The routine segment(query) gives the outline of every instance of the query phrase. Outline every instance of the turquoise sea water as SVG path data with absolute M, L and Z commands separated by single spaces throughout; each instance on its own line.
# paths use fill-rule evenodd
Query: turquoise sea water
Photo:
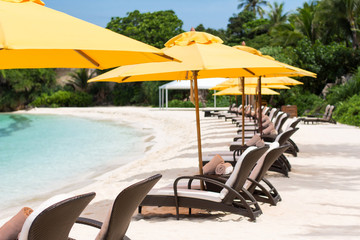
M 53 191 L 53 190 L 78 184 L 114 166 L 120 166 L 138 157 L 142 147 L 141 134 L 132 128 L 103 121 L 94 121 L 86 119 L 66 116 L 38 115 L 0 114 L 0 213 L 15 204 Z

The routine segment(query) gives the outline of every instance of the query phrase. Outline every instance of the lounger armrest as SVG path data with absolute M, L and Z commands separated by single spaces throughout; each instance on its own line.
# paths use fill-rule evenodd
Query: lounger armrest
M 232 193 L 236 196 L 242 196 L 236 190 L 221 182 L 213 179 L 202 176 L 182 176 L 178 178 L 174 181 L 173 187 L 174 191 L 174 194 L 176 198 L 178 197 L 177 190 L 177 186 L 179 181 L 183 179 L 194 179 L 201 180 L 207 182 L 209 182 L 224 188 L 228 190 L 228 191 Z
M 75 223 L 82 224 L 94 227 L 101 229 L 103 223 L 99 221 L 92 219 L 87 218 L 79 217 L 76 221 Z
M 197 175 L 193 176 L 182 176 L 175 179 L 173 186 L 174 191 L 177 190 L 177 186 L 179 181 L 185 179 L 189 179 L 189 181 L 196 180 L 201 180 L 206 182 L 210 182 L 222 187 L 226 187 L 231 189 L 231 188 L 224 184 L 220 182 L 210 178 L 206 177 L 203 175 Z

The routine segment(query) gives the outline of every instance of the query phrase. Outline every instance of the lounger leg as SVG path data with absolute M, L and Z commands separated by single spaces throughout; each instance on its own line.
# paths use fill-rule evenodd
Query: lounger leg
M 279 157 L 279 161 L 280 160 L 284 163 L 288 170 L 289 171 L 291 171 L 291 165 L 287 158 L 286 158 L 284 154 L 283 154 Z
M 276 206 L 278 201 L 281 201 L 281 198 L 277 191 L 270 182 L 265 179 L 263 179 L 263 180 L 269 188 L 271 190 L 268 190 L 262 185 L 258 182 L 252 179 L 248 178 L 248 180 L 255 184 L 259 189 L 255 189 L 254 193 L 252 194 L 257 201 L 268 203 L 274 206 Z
M 242 192 L 246 197 L 246 198 L 250 200 L 252 202 L 247 202 L 245 198 L 239 194 L 238 197 L 243 207 L 245 207 L 248 213 L 248 217 L 253 221 L 257 220 L 256 219 L 254 212 L 258 212 L 262 213 L 261 209 L 255 198 L 253 197 L 251 193 L 246 190 L 247 189 L 242 188 Z M 251 205 L 255 206 L 254 207 L 254 209 L 251 208 Z
M 280 157 L 279 159 L 275 161 L 273 165 L 270 167 L 269 171 L 273 171 L 284 174 L 287 178 L 288 176 L 288 174 L 289 170 L 286 165 L 285 165 L 283 161 L 280 160 Z
M 141 214 L 142 210 L 142 206 L 139 206 L 138 209 L 138 213 Z
M 295 142 L 291 139 L 288 139 L 288 140 L 290 143 L 294 148 L 296 152 L 299 152 L 299 149 Z

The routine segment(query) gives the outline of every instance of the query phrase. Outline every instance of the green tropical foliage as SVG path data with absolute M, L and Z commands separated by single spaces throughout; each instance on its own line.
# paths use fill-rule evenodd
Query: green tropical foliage
M 165 43 L 174 36 L 179 34 L 184 31 L 182 29 L 183 22 L 176 16 L 175 12 L 171 10 L 141 13 L 137 10 L 127 13 L 127 17 L 112 17 L 110 22 L 107 24 L 107 28 L 111 30 L 124 35 L 135 39 L 159 48 L 163 48 Z
M 79 90 L 85 92 L 87 92 L 88 88 L 88 83 L 87 81 L 96 76 L 96 72 L 90 69 L 81 68 L 83 69 L 79 69 L 74 72 L 70 73 L 71 80 L 68 83 L 68 85 L 71 85 L 74 89 Z
M 358 95 L 360 94 L 354 95 L 349 99 L 345 101 L 339 102 L 337 104 L 334 113 L 334 119 L 339 122 L 360 127 L 360 95 Z
M 92 105 L 93 99 L 92 95 L 88 94 L 84 92 L 75 92 L 63 91 L 61 90 L 54 93 L 47 94 L 45 93 L 38 97 L 32 102 L 31 101 L 30 106 L 35 107 L 87 107 Z
M 16 69 L 12 70 L 2 70 L 0 76 L 0 111 L 12 111 L 17 110 L 23 108 L 32 101 L 40 94 L 55 86 L 55 73 L 53 69 Z

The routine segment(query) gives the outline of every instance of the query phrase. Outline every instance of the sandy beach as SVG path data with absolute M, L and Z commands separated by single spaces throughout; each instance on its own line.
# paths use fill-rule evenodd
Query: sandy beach
M 286 155 L 293 166 L 288 178 L 280 174 L 272 173 L 267 177 L 280 193 L 283 200 L 276 206 L 260 203 L 263 214 L 254 222 L 250 222 L 248 218 L 233 214 L 201 211 L 190 216 L 182 215 L 180 220 L 176 220 L 172 208 L 145 208 L 145 214 L 135 214 L 126 235 L 132 239 L 236 239 L 360 239 L 360 149 L 360 128 L 339 124 L 324 124 L 306 125 L 299 123 L 300 130 L 292 137 L 301 150 L 297 157 Z M 155 188 L 170 184 L 179 176 L 197 174 L 198 169 L 195 118 L 195 112 L 190 110 L 185 111 L 138 107 L 96 107 L 92 108 L 81 108 L 33 109 L 25 112 L 32 114 L 59 114 L 90 118 L 96 120 L 109 120 L 129 125 L 147 133 L 144 139 L 145 149 L 142 157 L 131 161 L 126 165 L 110 171 L 97 177 L 88 185 L 71 192 L 72 195 L 95 191 L 97 195 L 81 215 L 103 221 L 113 200 L 122 189 L 133 183 L 160 172 L 163 176 Z M 236 127 L 229 121 L 225 122 L 223 119 L 204 117 L 201 112 L 201 128 L 203 152 L 216 151 L 227 151 L 230 143 L 236 132 Z M 76 239 L 94 239 L 97 233 L 95 229 L 76 225 L 70 236 Z M 2 218 L 0 225 L 7 220 Z

